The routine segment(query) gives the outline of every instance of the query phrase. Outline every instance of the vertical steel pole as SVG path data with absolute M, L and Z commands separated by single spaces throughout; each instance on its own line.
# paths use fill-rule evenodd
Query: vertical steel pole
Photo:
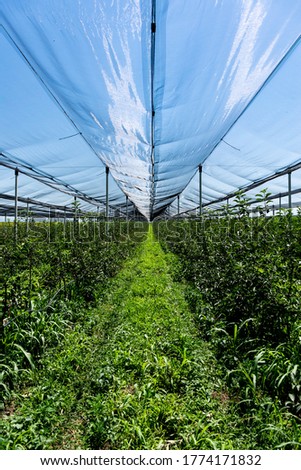
M 27 211 L 26 226 L 26 232 L 28 235 L 29 227 L 29 201 L 27 201 Z
M 202 216 L 202 165 L 199 165 L 199 215 Z
M 64 212 L 63 219 L 63 223 L 64 231 L 63 229 L 64 236 L 64 240 L 66 237 L 66 206 L 64 206 Z
M 77 196 L 74 196 L 74 221 L 76 221 L 77 211 Z
M 15 242 L 17 242 L 18 232 L 18 179 L 19 171 L 17 167 L 15 170 L 15 221 L 14 230 Z
M 108 228 L 109 210 L 109 168 L 110 167 L 106 166 L 106 198 L 105 217 L 105 234 L 108 235 Z
M 179 217 L 180 211 L 180 195 L 178 195 L 177 198 L 177 213 Z
M 106 170 L 106 219 L 108 222 L 109 212 L 109 168 L 107 165 Z
M 126 219 L 128 222 L 128 197 L 126 194 Z
M 288 208 L 291 209 L 292 207 L 292 199 L 291 188 L 292 190 L 291 185 L 291 172 L 289 172 L 288 175 Z
M 77 196 L 74 196 L 74 206 L 73 223 L 73 235 L 75 239 L 77 236 Z
M 51 242 L 51 209 L 49 206 L 49 242 Z

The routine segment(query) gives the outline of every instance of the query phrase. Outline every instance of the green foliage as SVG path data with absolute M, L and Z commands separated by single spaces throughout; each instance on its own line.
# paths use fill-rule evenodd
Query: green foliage
M 243 444 L 243 431 L 234 428 L 232 433 L 228 433 L 228 419 L 235 412 L 226 393 L 222 391 L 222 379 L 221 372 L 208 347 L 200 338 L 184 299 L 182 285 L 172 284 L 168 263 L 170 256 L 165 256 L 150 235 L 148 241 L 144 244 L 140 259 L 128 264 L 128 268 L 121 273 L 120 291 L 113 294 L 114 307 L 119 314 L 118 326 L 110 334 L 99 364 L 99 372 L 95 377 L 94 395 L 89 402 L 89 411 L 87 433 L 89 446 L 98 449 L 190 449 L 221 447 L 232 448 Z M 131 278 L 130 293 L 126 288 Z
M 0 381 L 6 404 L 3 414 L 4 431 L 0 447 L 11 449 L 300 449 L 301 354 L 300 327 L 300 250 L 301 218 L 288 212 L 274 218 L 266 217 L 267 196 L 262 195 L 262 217 L 251 218 L 247 215 L 245 202 L 241 199 L 239 212 L 230 210 L 209 219 L 154 224 L 156 235 L 167 252 L 163 252 L 153 238 L 151 225 L 147 241 L 136 247 L 145 236 L 145 225 L 78 223 L 74 240 L 74 224 L 31 225 L 29 233 L 20 223 L 18 244 L 9 241 L 10 226 L 1 226 L 0 234 L 6 242 L 2 249 L 1 292 L 4 317 L 2 351 L 4 351 Z M 179 284 L 185 276 L 188 285 Z
M 104 223 L 77 223 L 76 229 L 73 223 L 24 223 L 18 222 L 18 240 L 15 244 L 13 224 L 0 224 L 0 231 L 0 302 L 1 312 L 0 317 L 2 338 L 0 346 L 0 385 L 3 393 L 2 410 L 4 406 L 3 401 L 10 399 L 15 386 L 26 381 L 28 367 L 32 369 L 47 348 L 57 345 L 62 339 L 67 328 L 72 328 L 80 318 L 82 309 L 89 305 L 94 305 L 109 279 L 117 273 L 124 261 L 133 251 L 137 245 L 136 229 L 133 224 L 115 222 L 110 225 L 110 231 L 106 231 Z M 145 226 L 142 226 L 142 237 L 145 232 Z
M 15 411 L 4 420 L 5 430 L 2 446 L 11 449 L 173 449 L 252 448 L 252 438 L 234 418 L 236 405 L 232 403 L 223 385 L 222 373 L 207 344 L 200 338 L 184 298 L 183 287 L 172 282 L 168 263 L 175 258 L 165 255 L 154 240 L 150 231 L 149 238 L 137 250 L 137 255 L 126 262 L 123 270 L 109 282 L 106 289 L 102 291 L 101 300 L 97 308 L 87 310 L 70 329 L 66 329 L 59 345 L 51 349 L 47 348 L 37 367 L 28 371 L 27 387 L 22 386 L 22 394 L 14 397 Z M 229 419 L 234 423 L 229 431 Z
M 226 214 L 194 221 L 159 222 L 155 224 L 156 235 L 164 248 L 173 252 L 179 257 L 181 268 L 177 270 L 187 279 L 186 297 L 193 311 L 203 337 L 214 346 L 217 357 L 224 366 L 228 387 L 236 399 L 244 419 L 256 422 L 257 442 L 265 448 L 281 446 L 285 448 L 300 448 L 301 437 L 297 424 L 301 415 L 300 333 L 301 245 L 301 223 L 300 214 L 294 217 L 290 211 L 274 217 L 248 217 L 248 200 L 241 194 L 237 194 L 235 210 L 229 210 Z M 269 212 L 267 191 L 257 195 L 259 215 L 264 216 Z M 255 419 L 260 416 L 263 423 L 268 422 L 268 439 L 259 439 L 261 424 Z M 268 417 L 272 406 L 275 420 L 271 425 Z M 281 421 L 285 422 L 289 432 L 284 432 Z

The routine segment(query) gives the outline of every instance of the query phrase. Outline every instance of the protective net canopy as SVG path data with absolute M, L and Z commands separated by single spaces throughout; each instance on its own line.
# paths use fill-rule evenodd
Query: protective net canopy
M 14 195 L 14 168 L 20 169 L 18 198 L 38 201 L 59 208 L 71 206 L 75 194 L 88 212 L 106 204 L 106 168 L 109 169 L 109 206 L 122 211 L 128 203 L 150 221 L 168 209 L 168 215 L 194 210 L 200 205 L 200 187 L 199 168 L 202 167 L 202 204 L 216 207 L 242 187 L 250 189 L 251 197 L 262 188 L 268 188 L 275 198 L 282 194 L 287 197 L 287 171 L 292 171 L 291 188 L 295 204 L 300 200 L 301 182 L 301 85 L 301 2 L 290 0 L 4 0 L 0 0 L 0 106 L 0 204 L 5 208 Z

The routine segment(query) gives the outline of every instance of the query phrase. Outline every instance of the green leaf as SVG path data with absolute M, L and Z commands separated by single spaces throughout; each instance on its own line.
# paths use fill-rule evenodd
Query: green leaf
M 35 365 L 33 361 L 31 353 L 27 352 L 21 345 L 17 344 L 15 344 L 15 347 L 21 351 L 24 355 L 28 361 L 32 369 L 35 369 Z

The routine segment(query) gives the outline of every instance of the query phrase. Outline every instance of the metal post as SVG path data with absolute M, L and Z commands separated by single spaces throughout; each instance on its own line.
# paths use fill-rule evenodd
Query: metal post
M 64 236 L 64 240 L 66 236 L 66 206 L 64 206 L 63 222 L 64 231 L 63 229 Z
M 228 219 L 230 215 L 230 209 L 229 196 L 226 200 L 226 206 L 225 215 Z
M 19 171 L 17 167 L 15 170 L 15 225 L 14 227 L 15 231 L 14 236 L 15 234 L 15 242 L 17 241 L 18 233 L 18 179 Z
M 49 242 L 51 242 L 51 209 L 49 206 Z
M 106 170 L 106 219 L 108 222 L 109 212 L 109 168 L 107 165 Z
M 180 211 L 180 195 L 178 195 L 177 198 L 177 213 L 179 217 Z
M 105 216 L 105 234 L 108 235 L 108 230 L 109 208 L 109 168 L 110 167 L 106 166 L 106 197 Z
M 291 185 L 291 172 L 289 172 L 288 175 L 288 208 L 291 209 L 292 207 L 292 202 Z
M 75 239 L 77 236 L 77 196 L 74 196 L 74 206 L 73 223 L 73 235 Z
M 29 201 L 27 201 L 27 211 L 26 226 L 26 232 L 28 235 L 29 227 Z
M 128 197 L 126 194 L 126 219 L 128 222 Z
M 199 165 L 199 214 L 201 217 L 202 213 L 202 165 Z
M 76 221 L 77 211 L 77 196 L 74 196 L 74 222 Z
M 280 192 L 279 197 L 279 213 L 282 213 L 280 212 L 282 208 L 282 196 Z

